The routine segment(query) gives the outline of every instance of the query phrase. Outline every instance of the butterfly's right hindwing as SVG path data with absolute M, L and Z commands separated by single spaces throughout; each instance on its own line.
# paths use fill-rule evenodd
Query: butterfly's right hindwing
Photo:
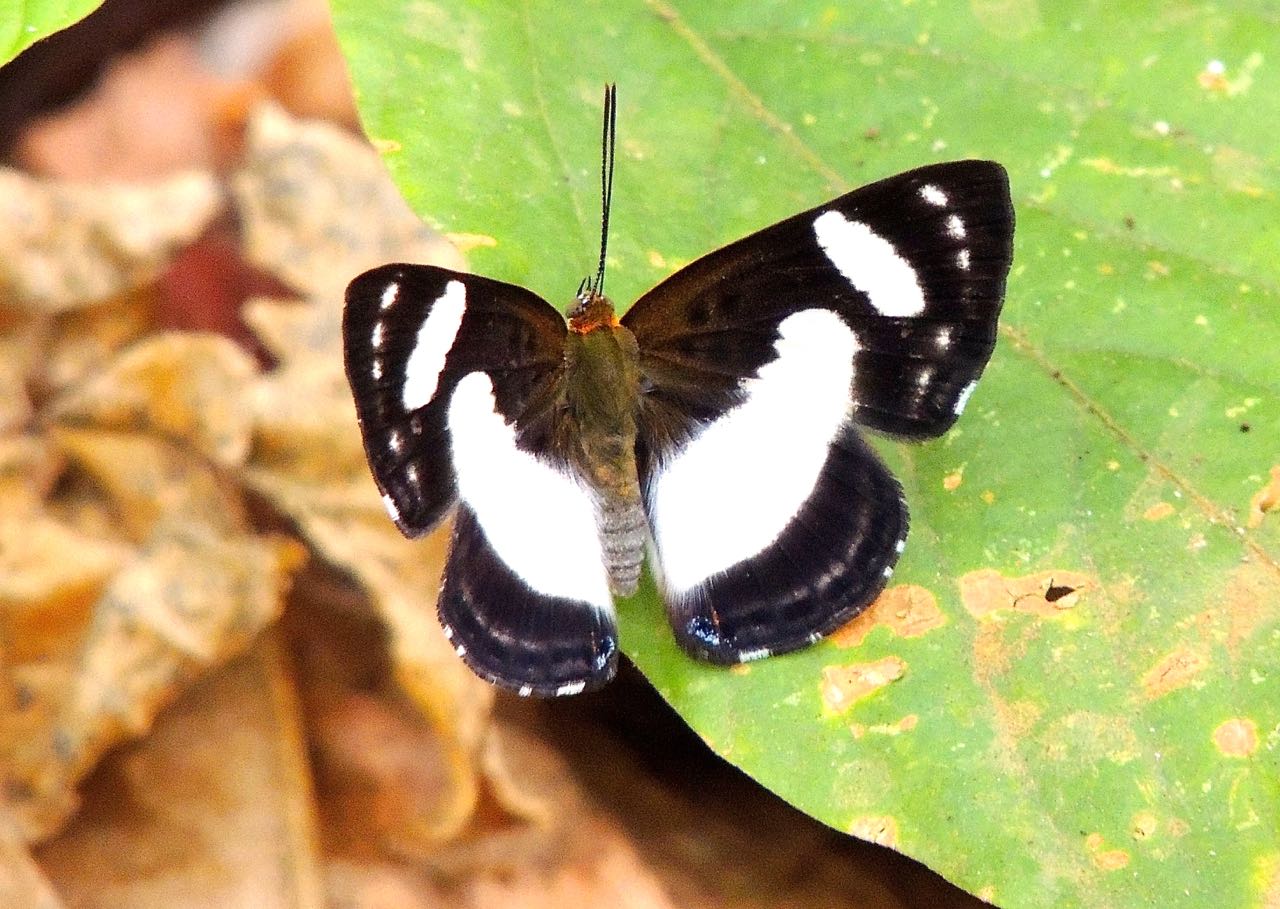
M 393 264 L 373 269 L 356 278 L 348 288 L 343 324 L 345 362 L 368 459 L 389 513 L 406 536 L 418 536 L 436 525 L 457 497 L 456 475 L 452 462 L 446 409 L 454 388 L 466 375 L 480 371 L 490 377 L 497 411 L 515 427 L 523 447 L 538 448 L 548 432 L 546 406 L 563 367 L 564 320 L 547 302 L 520 287 L 432 266 Z

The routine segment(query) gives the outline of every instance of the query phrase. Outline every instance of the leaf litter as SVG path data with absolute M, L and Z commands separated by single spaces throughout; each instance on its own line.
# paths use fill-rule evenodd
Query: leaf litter
M 8 222 L 19 226 L 0 240 L 0 340 L 4 407 L 0 414 L 0 601 L 4 606 L 0 749 L 10 798 L 3 816 L 18 842 L 42 842 L 41 859 L 72 897 L 87 880 L 108 861 L 75 830 L 59 838 L 103 773 L 129 772 L 131 797 L 159 809 L 188 786 L 100 762 L 113 747 L 151 732 L 162 709 L 194 686 L 222 685 L 280 660 L 259 641 L 281 612 L 311 553 L 345 573 L 387 629 L 392 678 L 412 717 L 393 728 L 421 743 L 405 759 L 435 780 L 426 802 L 407 801 L 382 834 L 402 855 L 430 855 L 472 826 L 482 800 L 536 830 L 562 809 L 523 780 L 522 759 L 496 762 L 491 690 L 456 660 L 429 608 L 443 564 L 447 530 L 421 541 L 405 541 L 387 519 L 368 475 L 341 366 L 341 291 L 353 274 L 386 260 L 427 261 L 462 267 L 460 255 L 409 212 L 370 147 L 333 126 L 296 122 L 278 108 L 263 106 L 250 121 L 242 163 L 224 186 L 212 174 L 192 174 L 130 186 L 76 185 L 3 170 Z M 157 329 L 155 286 L 178 252 L 229 211 L 242 224 L 243 258 L 296 290 L 294 300 L 251 299 L 242 314 L 273 365 L 223 335 Z M 164 734 L 129 760 L 179 760 Z M 404 775 L 383 773 L 383 804 L 404 799 Z M 219 747 L 194 749 L 220 763 L 227 725 L 212 718 Z M 353 769 L 367 743 L 353 742 L 339 762 Z M 320 728 L 321 743 L 342 737 L 340 723 Z M 185 697 L 173 723 L 195 710 Z

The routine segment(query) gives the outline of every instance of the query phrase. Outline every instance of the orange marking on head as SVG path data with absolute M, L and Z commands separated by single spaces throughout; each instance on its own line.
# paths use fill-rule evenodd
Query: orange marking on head
M 621 324 L 610 301 L 605 297 L 589 292 L 569 314 L 569 329 L 577 334 L 585 334 L 600 328 L 617 328 Z

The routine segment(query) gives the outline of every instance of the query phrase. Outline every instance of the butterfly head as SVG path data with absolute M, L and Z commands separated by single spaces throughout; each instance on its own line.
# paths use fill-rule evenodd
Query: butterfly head
M 585 334 L 599 328 L 618 328 L 620 323 L 610 299 L 598 292 L 592 284 L 584 282 L 567 313 L 570 331 L 579 334 Z

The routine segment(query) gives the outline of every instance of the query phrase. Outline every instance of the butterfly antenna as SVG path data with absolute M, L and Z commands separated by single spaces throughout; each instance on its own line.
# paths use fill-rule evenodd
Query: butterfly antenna
M 605 88 L 603 117 L 601 178 L 602 182 L 602 214 L 601 245 L 598 269 L 592 289 L 594 295 L 603 296 L 603 289 L 611 203 L 616 145 L 616 84 L 607 84 Z

